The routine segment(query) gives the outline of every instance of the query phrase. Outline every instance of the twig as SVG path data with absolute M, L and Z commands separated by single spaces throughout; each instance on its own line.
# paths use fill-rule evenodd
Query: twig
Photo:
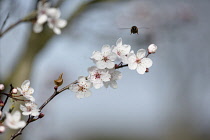
M 28 14 L 28 15 L 23 18 L 12 24 L 6 29 L 2 32 L 0 32 L 0 37 L 1 37 L 6 33 L 18 25 L 23 22 L 31 21 L 35 19 L 37 14 L 37 13 L 38 12 L 34 11 Z
M 76 84 L 78 82 L 77 80 L 75 81 L 59 90 L 58 92 L 56 88 L 54 92 L 42 105 L 41 105 L 39 109 L 40 109 L 40 111 L 55 97 L 60 93 L 68 89 L 69 89 L 69 88 L 72 84 Z M 22 134 L 22 132 L 26 127 L 28 125 L 32 122 L 36 121 L 37 120 L 39 119 L 33 120 L 34 117 L 32 116 L 31 118 L 30 116 L 27 122 L 25 127 L 21 128 L 18 132 L 11 136 L 10 140 L 12 140 L 16 138 L 18 136 Z M 121 65 L 117 67 L 115 67 L 115 69 L 124 68 L 122 67 L 126 67 L 129 65 L 127 64 L 123 65 L 120 63 Z
M 8 27 L 7 29 L 0 33 L 0 37 L 1 37 L 7 32 L 22 22 L 24 21 L 22 19 L 13 24 Z
M 9 17 L 9 13 L 8 13 L 4 21 L 0 30 L 1 33 Z
M 2 106 L 1 111 L 2 113 L 3 111 L 3 110 L 8 100 L 9 96 L 7 96 L 4 102 L 4 106 Z M 14 87 L 13 88 L 12 84 L 10 84 L 11 90 L 10 88 L 10 93 L 11 93 Z

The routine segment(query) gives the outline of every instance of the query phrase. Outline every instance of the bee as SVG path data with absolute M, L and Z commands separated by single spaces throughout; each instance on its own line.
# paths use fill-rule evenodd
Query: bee
M 122 29 L 130 29 L 130 33 L 133 34 L 138 34 L 138 30 L 141 28 L 148 29 L 150 29 L 146 27 L 142 27 L 138 28 L 137 26 L 133 26 L 130 28 L 119 28 Z

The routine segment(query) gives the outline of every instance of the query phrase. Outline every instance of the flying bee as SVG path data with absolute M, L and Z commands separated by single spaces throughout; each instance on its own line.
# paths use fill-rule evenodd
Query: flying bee
M 138 30 L 143 28 L 146 29 L 150 29 L 146 27 L 142 27 L 138 28 L 137 26 L 133 26 L 130 28 L 119 28 L 122 29 L 130 29 L 131 34 L 138 34 Z

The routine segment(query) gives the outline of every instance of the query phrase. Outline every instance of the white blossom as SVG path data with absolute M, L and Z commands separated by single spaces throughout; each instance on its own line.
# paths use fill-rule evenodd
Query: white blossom
M 118 57 L 119 58 L 121 59 L 123 63 L 127 64 L 128 62 L 127 61 L 127 57 L 130 52 L 131 48 L 131 46 L 130 45 L 122 44 L 122 38 L 119 38 L 116 43 L 116 46 L 113 46 L 113 50 L 112 50 Z
M 109 85 L 110 87 L 114 88 L 117 88 L 118 87 L 117 84 L 116 80 L 118 80 L 122 78 L 122 76 L 121 72 L 114 69 L 110 69 L 109 72 L 111 75 L 110 81 L 106 82 L 104 82 L 104 85 L 107 89 Z
M 28 80 L 26 80 L 22 83 L 21 88 L 17 87 L 17 88 L 20 93 L 21 94 L 26 98 L 32 101 L 33 103 L 35 101 L 34 97 L 31 95 L 34 93 L 34 89 L 30 87 L 30 81 Z
M 67 21 L 63 19 L 61 19 L 58 17 L 52 17 L 54 18 L 49 18 L 48 20 L 48 24 L 49 28 L 50 28 L 55 32 L 53 33 L 60 34 L 61 34 L 61 32 L 60 28 L 64 28 L 67 24 Z
M 50 4 L 46 2 L 46 3 L 43 4 L 41 1 L 38 3 L 37 16 L 37 20 L 33 27 L 34 32 L 37 33 L 41 32 L 43 29 L 43 24 L 47 22 L 48 22 L 48 24 L 49 28 L 53 29 L 53 30 L 56 34 L 60 34 L 61 32 L 60 28 L 64 28 L 67 24 L 67 21 L 62 19 L 60 19 L 61 13 L 59 9 L 55 8 L 50 8 Z
M 155 44 L 151 44 L 150 46 L 149 44 L 148 51 L 150 53 L 155 53 L 157 49 L 157 46 Z
M 4 84 L 0 84 L 0 90 L 4 90 L 5 86 L 4 88 Z
M 23 128 L 26 124 L 26 122 L 24 121 L 19 120 L 21 119 L 21 113 L 18 111 L 16 111 L 13 115 L 9 113 L 6 113 L 6 118 L 5 123 L 8 127 L 12 129 L 16 129 Z
M 1 125 L 0 126 L 0 133 L 3 133 L 5 130 L 5 126 Z
M 91 95 L 91 91 L 88 89 L 91 88 L 92 85 L 90 81 L 85 79 L 87 78 L 83 76 L 80 76 L 78 79 L 78 83 L 76 84 L 72 84 L 69 88 L 70 90 L 76 93 L 76 97 L 79 98 L 89 97 Z
M 101 50 L 101 52 L 97 51 L 94 51 L 92 56 L 91 59 L 93 59 L 96 63 L 97 68 L 102 69 L 109 68 L 107 69 L 112 69 L 115 65 L 114 60 L 115 62 L 116 56 L 117 55 L 113 53 L 110 46 L 108 45 L 104 45 Z
M 35 103 L 30 102 L 26 102 L 28 103 L 25 103 L 25 106 L 21 105 L 20 104 L 20 108 L 23 112 L 21 113 L 26 116 L 28 115 L 37 116 L 40 114 L 40 111 Z
M 110 81 L 111 76 L 107 70 L 103 69 L 98 69 L 97 67 L 93 66 L 89 68 L 88 69 L 89 74 L 88 79 L 91 80 L 89 81 L 93 83 L 94 88 L 98 89 L 102 87 L 103 86 L 103 82 L 107 82 Z
M 144 58 L 146 53 L 146 50 L 142 49 L 140 49 L 138 50 L 136 55 L 133 53 L 131 53 L 128 57 L 128 65 L 129 69 L 134 70 L 136 69 L 139 74 L 144 74 L 146 70 L 146 68 L 148 68 L 152 66 L 152 60 L 149 58 Z

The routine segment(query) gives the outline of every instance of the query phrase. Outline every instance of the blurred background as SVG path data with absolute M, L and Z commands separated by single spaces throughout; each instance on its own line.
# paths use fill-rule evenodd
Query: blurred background
M 22 23 L 10 31 L 0 38 L 0 82 L 6 84 L 8 91 L 10 82 L 16 87 L 20 86 L 23 81 L 27 79 L 31 80 L 31 85 L 35 90 L 34 96 L 38 105 L 41 105 L 48 97 L 52 95 L 54 85 L 53 80 L 57 78 L 60 73 L 64 73 L 64 86 L 72 82 L 82 75 L 87 76 L 87 68 L 95 64 L 89 59 L 93 51 L 100 50 L 104 44 L 115 45 L 118 38 L 122 37 L 124 44 L 130 44 L 135 52 L 141 48 L 147 49 L 149 45 L 155 43 L 158 47 L 157 52 L 150 57 L 153 61 L 153 65 L 150 69 L 150 72 L 144 75 L 139 75 L 136 71 L 132 71 L 127 68 L 120 69 L 123 75 L 122 79 L 118 81 L 118 89 L 104 88 L 97 90 L 92 89 L 93 95 L 88 98 L 81 99 L 77 99 L 72 91 L 66 91 L 58 96 L 43 109 L 45 117 L 29 125 L 18 139 L 21 140 L 123 140 L 210 140 L 210 134 L 210 48 L 209 44 L 210 28 L 209 8 L 210 0 L 175 0 L 66 0 L 62 0 L 59 7 L 62 13 L 62 18 L 67 19 L 68 23 L 67 27 L 63 29 L 61 35 L 56 35 L 50 30 L 46 28 L 41 34 L 33 34 L 31 23 Z M 36 8 L 37 1 L 31 0 L 0 0 L 0 27 L 9 12 L 9 16 L 4 29 L 21 18 L 25 16 Z M 123 30 L 119 28 L 129 28 L 134 25 L 141 27 L 150 27 L 147 30 L 141 29 L 138 35 L 130 35 L 130 30 Z M 13 133 L 8 129 L 6 133 L 0 135 L 0 139 L 7 139 Z M 57 0 L 50 0 L 51 4 L 56 6 Z

